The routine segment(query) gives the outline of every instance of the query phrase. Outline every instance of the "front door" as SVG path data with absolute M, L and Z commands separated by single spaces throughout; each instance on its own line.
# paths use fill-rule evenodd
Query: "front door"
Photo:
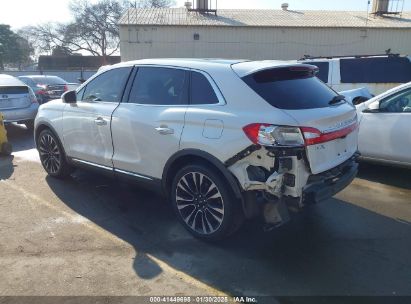
M 188 104 L 188 73 L 185 69 L 156 67 L 139 67 L 131 90 L 128 102 L 120 104 L 113 114 L 112 126 L 113 142 L 115 148 L 113 162 L 115 170 L 122 173 L 127 173 L 150 179 L 154 178 L 161 179 L 164 167 L 169 158 L 179 150 L 180 140 L 184 125 L 185 116 Z
M 70 104 L 65 107 L 63 123 L 63 136 L 65 143 L 68 147 L 67 155 L 76 160 L 111 168 L 112 166 L 113 147 L 111 133 L 111 118 L 114 111 L 120 103 L 125 86 L 132 68 L 128 67 L 110 70 L 98 76 L 90 82 L 82 89 L 78 92 L 77 96 L 78 101 L 74 104 Z
M 359 148 L 360 152 L 369 157 L 384 160 L 411 163 L 411 155 L 410 151 L 411 143 L 411 134 L 410 130 L 411 124 L 411 89 L 407 89 L 385 98 L 381 100 L 378 111 L 364 111 L 359 134 Z

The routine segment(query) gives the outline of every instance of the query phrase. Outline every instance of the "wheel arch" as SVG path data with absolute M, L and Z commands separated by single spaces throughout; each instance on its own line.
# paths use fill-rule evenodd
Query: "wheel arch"
M 234 176 L 231 174 L 221 161 L 214 156 L 206 152 L 200 150 L 194 149 L 184 149 L 174 154 L 167 162 L 164 169 L 162 179 L 162 185 L 163 191 L 167 197 L 172 183 L 172 178 L 183 165 L 189 163 L 198 162 L 207 164 L 212 166 L 216 170 L 223 175 L 226 180 L 229 184 L 233 193 L 237 199 L 243 201 L 243 197 L 238 183 Z
M 34 140 L 37 148 L 37 141 L 38 137 L 43 130 L 49 129 L 56 137 L 59 142 L 59 143 L 63 149 L 64 150 L 65 150 L 61 140 L 56 131 L 49 123 L 45 122 L 40 122 L 35 129 L 34 134 Z

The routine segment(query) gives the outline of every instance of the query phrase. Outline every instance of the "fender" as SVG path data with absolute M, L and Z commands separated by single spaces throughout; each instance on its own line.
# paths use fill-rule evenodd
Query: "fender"
M 179 151 L 172 156 L 170 158 L 165 165 L 162 177 L 162 182 L 163 192 L 167 194 L 167 177 L 170 169 L 173 164 L 179 159 L 183 157 L 190 156 L 196 156 L 200 158 L 204 159 L 214 165 L 220 172 L 225 178 L 230 185 L 236 197 L 242 201 L 243 201 L 243 197 L 238 183 L 233 175 L 228 170 L 221 161 L 214 156 L 206 152 L 200 150 L 194 149 L 185 149 Z

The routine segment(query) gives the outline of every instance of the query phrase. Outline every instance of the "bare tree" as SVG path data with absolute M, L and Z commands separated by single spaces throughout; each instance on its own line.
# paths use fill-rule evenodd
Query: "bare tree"
M 175 5 L 175 1 L 171 0 L 144 0 L 140 1 L 137 1 L 140 3 L 140 7 L 151 8 L 158 8 L 169 7 Z
M 72 0 L 69 7 L 74 21 L 68 24 L 54 23 L 48 23 L 33 27 L 27 27 L 19 31 L 30 39 L 30 43 L 34 46 L 38 53 L 52 53 L 56 48 L 58 54 L 63 50 L 67 53 L 85 52 L 95 56 L 102 56 L 105 64 L 106 57 L 115 54 L 119 49 L 119 30 L 117 24 L 118 20 L 128 7 L 151 7 L 155 8 L 168 7 L 176 3 L 172 0 L 141 0 L 137 1 L 127 0 L 100 0 L 97 2 L 91 2 L 88 0 Z

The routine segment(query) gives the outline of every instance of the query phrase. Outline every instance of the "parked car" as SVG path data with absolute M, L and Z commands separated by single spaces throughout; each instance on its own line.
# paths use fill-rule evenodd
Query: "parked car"
M 40 104 L 45 103 L 53 99 L 60 98 L 63 93 L 69 90 L 69 83 L 63 79 L 59 77 L 55 76 L 43 75 L 29 75 L 27 76 L 19 76 L 18 78 L 33 89 Z
M 0 112 L 4 114 L 4 123 L 11 123 L 15 122 L 21 124 L 25 124 L 27 128 L 32 130 L 34 126 L 34 122 L 39 106 L 35 95 L 31 88 L 15 77 L 7 75 L 0 75 Z
M 162 192 L 170 199 L 180 221 L 194 236 L 205 239 L 219 239 L 229 235 L 238 229 L 244 218 L 263 216 L 267 224 L 275 226 L 283 224 L 289 219 L 288 207 L 295 210 L 315 202 L 326 200 L 349 185 L 357 174 L 357 117 L 355 107 L 315 77 L 316 66 L 274 61 L 251 62 L 236 60 L 164 59 L 160 60 L 143 60 L 114 65 L 96 74 L 75 92 L 67 92 L 62 99 L 53 101 L 41 106 L 35 124 L 35 138 L 43 168 L 53 177 L 65 177 L 76 167 L 94 168 L 115 176 L 130 178 Z
M 357 107 L 358 115 L 360 119 L 359 144 L 359 150 L 363 160 L 378 162 L 408 167 L 411 167 L 411 155 L 410 151 L 411 145 L 411 82 L 406 84 L 399 86 L 371 99 Z
M 300 60 L 299 62 L 318 66 L 320 69 L 319 78 L 335 90 L 339 92 L 362 88 L 366 88 L 372 95 L 377 95 L 397 86 L 411 81 L 411 57 L 390 54 L 388 55 L 362 56 L 342 57 L 308 57 Z M 353 99 L 354 104 L 358 104 L 367 100 L 360 94 Z
M 339 92 L 339 94 L 345 96 L 346 101 L 347 101 L 355 105 L 361 104 L 362 103 L 374 97 L 368 90 L 367 88 L 358 88 L 360 89 L 356 89 L 344 91 Z

